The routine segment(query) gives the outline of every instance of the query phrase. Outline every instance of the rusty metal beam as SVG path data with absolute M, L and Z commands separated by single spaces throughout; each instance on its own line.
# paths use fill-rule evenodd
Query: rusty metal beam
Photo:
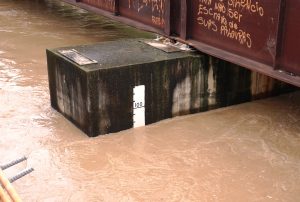
M 276 70 L 269 66 L 259 62 L 243 57 L 240 56 L 227 51 L 222 50 L 206 44 L 193 40 L 184 41 L 191 46 L 192 46 L 205 53 L 219 58 L 228 61 L 234 61 L 233 63 L 246 68 L 263 74 L 282 81 L 296 86 L 300 87 L 300 77 L 298 76 L 293 76 L 291 75 L 287 72 L 279 70 Z M 177 38 L 175 39 L 179 40 L 181 39 Z
M 181 0 L 181 6 L 180 4 L 181 8 L 181 19 L 180 24 L 181 22 L 180 38 L 185 39 L 183 40 L 187 39 L 187 22 L 188 24 L 187 17 L 187 0 Z
M 164 33 L 167 35 L 171 35 L 171 20 L 170 22 L 171 18 L 171 3 L 170 1 L 172 0 L 166 0 L 165 3 L 165 17 L 164 15 L 165 20 Z
M 291 0 L 266 0 L 249 5 L 245 5 L 241 10 L 241 4 L 234 4 L 230 1 L 226 0 L 222 1 L 213 0 L 209 1 L 203 0 L 199 1 L 189 0 L 158 0 L 152 1 L 130 0 L 100 0 L 96 1 L 80 0 L 62 0 L 88 10 L 137 28 L 169 37 L 190 45 L 203 52 L 239 65 L 294 85 L 300 87 L 300 57 L 297 57 L 298 51 L 300 52 L 300 41 L 297 36 L 299 30 L 300 32 L 300 13 L 296 11 L 300 6 L 300 2 Z M 295 43 L 290 39 L 294 38 Z M 298 14 L 299 18 L 295 18 Z
M 161 35 L 165 35 L 164 31 L 155 27 L 153 27 L 151 26 L 126 17 L 118 15 L 114 15 L 112 12 L 100 9 L 90 5 L 80 2 L 76 2 L 76 0 L 61 0 L 63 1 L 70 4 L 81 8 L 86 10 L 103 16 L 114 20 L 142 30 L 148 31 L 154 33 L 160 34 Z

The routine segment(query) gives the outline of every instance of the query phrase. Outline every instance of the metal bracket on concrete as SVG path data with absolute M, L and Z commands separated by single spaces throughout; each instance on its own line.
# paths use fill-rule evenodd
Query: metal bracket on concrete
M 168 53 L 177 52 L 181 51 L 182 50 L 170 44 L 168 44 L 162 41 L 156 40 L 143 40 L 140 42 L 142 42 L 151 46 L 158 49 Z
M 62 55 L 66 57 L 79 65 L 81 65 L 96 64 L 97 62 L 98 61 L 89 58 L 78 52 L 77 50 L 73 49 L 70 49 L 66 50 L 59 50 L 58 52 Z
M 170 39 L 159 35 L 157 35 L 156 39 L 152 40 L 141 40 L 141 42 L 142 42 L 149 45 L 153 47 L 161 50 L 168 53 L 183 51 L 195 51 L 195 49 L 194 49 L 188 45 L 175 40 Z

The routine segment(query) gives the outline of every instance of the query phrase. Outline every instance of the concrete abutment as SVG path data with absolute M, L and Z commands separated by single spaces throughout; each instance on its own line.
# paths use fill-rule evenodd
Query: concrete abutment
M 291 91 L 292 87 L 286 84 L 246 69 L 201 53 L 187 52 L 183 51 L 168 53 L 150 46 L 138 40 L 121 40 L 88 45 L 47 50 L 48 71 L 51 102 L 52 107 L 61 113 L 89 136 L 95 136 L 120 131 L 134 127 L 134 108 L 143 106 L 145 125 L 165 119 L 180 115 L 190 114 L 249 101 L 254 99 Z M 74 49 L 79 53 L 97 62 L 92 64 L 80 65 L 63 55 L 58 51 Z M 137 86 L 144 86 L 144 103 L 134 103 L 133 89 Z

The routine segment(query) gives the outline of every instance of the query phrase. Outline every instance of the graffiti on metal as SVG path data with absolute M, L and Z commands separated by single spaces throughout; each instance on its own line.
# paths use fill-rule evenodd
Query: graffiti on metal
M 196 40 L 223 49 L 248 57 L 267 64 L 272 65 L 276 56 L 276 49 L 277 27 L 279 19 L 280 0 L 265 0 L 263 1 L 257 0 L 198 0 L 191 3 L 191 10 L 192 14 L 190 19 L 191 25 L 189 32 L 191 37 Z
M 300 70 L 299 66 L 300 60 L 299 54 L 300 50 L 300 40 L 296 40 L 300 31 L 299 11 L 300 7 L 300 0 L 187 0 L 63 0 L 69 2 L 82 2 L 91 6 L 100 8 L 98 12 L 136 27 L 168 36 L 176 40 L 186 43 L 203 52 L 254 70 L 259 71 L 283 80 L 300 86 Z M 284 72 L 288 72 L 299 77 L 293 79 L 277 72 L 278 68 Z M 107 12 L 102 12 L 101 9 L 110 11 L 115 15 L 107 15 Z M 94 11 L 94 9 L 83 4 L 79 3 L 79 5 Z
M 120 13 L 124 15 L 135 19 L 136 20 L 152 26 L 157 27 L 163 28 L 165 25 L 165 0 L 123 0 L 121 1 L 120 2 Z
M 226 2 L 222 0 L 215 1 L 209 0 L 199 0 L 198 9 L 198 14 L 197 20 L 199 25 L 204 29 L 210 30 L 230 39 L 238 42 L 242 45 L 244 45 L 249 48 L 253 47 L 252 46 L 253 36 L 249 30 L 246 30 L 240 26 L 242 24 L 244 13 L 245 12 L 251 13 L 251 15 L 256 15 L 262 18 L 264 15 L 264 9 L 260 2 L 256 1 L 251 1 L 229 0 Z

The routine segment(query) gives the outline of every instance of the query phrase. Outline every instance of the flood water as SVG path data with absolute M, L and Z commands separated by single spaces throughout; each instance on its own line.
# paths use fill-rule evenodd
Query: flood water
M 194 115 L 167 120 L 151 125 L 95 138 L 89 138 L 58 113 L 50 107 L 45 49 L 80 44 L 85 44 L 122 38 L 151 37 L 150 35 L 61 3 L 56 1 L 28 0 L 13 1 L 9 0 L 0 0 L 0 164 L 15 159 L 24 155 L 28 157 L 28 161 L 6 171 L 8 177 L 27 167 L 32 167 L 36 170 L 29 175 L 15 182 L 14 186 L 24 201 L 113 201 L 287 201 L 300 201 L 300 92 Z

